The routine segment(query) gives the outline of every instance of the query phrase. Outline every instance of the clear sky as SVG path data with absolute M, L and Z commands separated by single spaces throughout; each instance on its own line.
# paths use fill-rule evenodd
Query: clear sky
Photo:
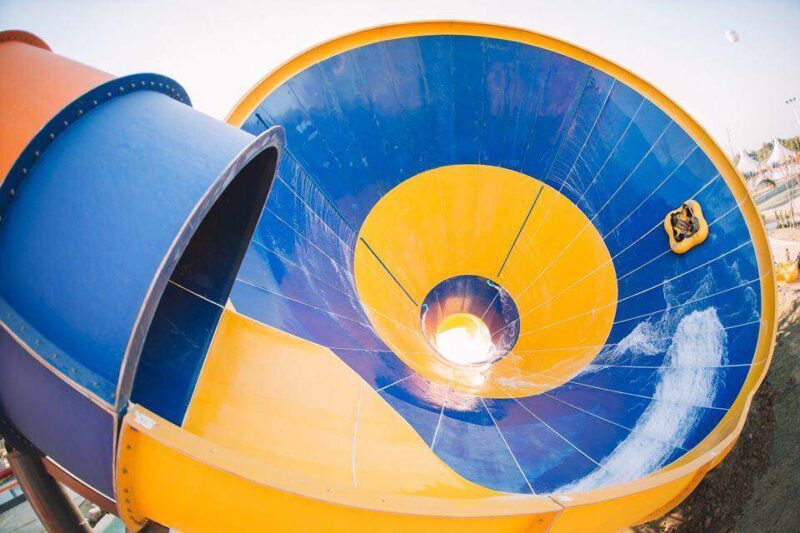
M 565 39 L 617 62 L 653 83 L 692 114 L 717 140 L 726 151 L 757 148 L 763 141 L 800 134 L 800 129 L 785 99 L 800 95 L 800 0 L 600 0 L 592 1 L 552 0 L 391 0 L 178 1 L 0 0 L 0 29 L 24 29 L 40 35 L 57 52 L 118 75 L 149 71 L 174 77 L 187 89 L 196 108 L 222 120 L 241 96 L 264 75 L 290 57 L 319 42 L 368 26 L 421 19 L 460 19 L 514 25 Z M 724 36 L 729 27 L 741 36 L 739 44 L 731 44 Z

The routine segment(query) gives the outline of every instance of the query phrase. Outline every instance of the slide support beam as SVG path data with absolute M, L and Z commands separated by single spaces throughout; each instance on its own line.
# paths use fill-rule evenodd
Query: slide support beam
M 15 449 L 9 449 L 8 459 L 14 474 L 17 479 L 33 509 L 46 530 L 51 533 L 88 533 L 92 531 L 86 520 L 61 486 L 46 470 L 41 457 L 33 454 Z

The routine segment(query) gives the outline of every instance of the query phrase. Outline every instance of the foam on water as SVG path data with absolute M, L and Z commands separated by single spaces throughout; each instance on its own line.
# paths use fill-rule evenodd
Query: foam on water
M 710 307 L 700 311 L 693 311 L 680 319 L 667 351 L 667 359 L 657 375 L 659 382 L 653 395 L 654 399 L 639 419 L 631 432 L 601 464 L 597 470 L 582 479 L 561 488 L 559 492 L 590 490 L 602 486 L 634 480 L 661 468 L 676 446 L 682 446 L 699 420 L 702 406 L 712 406 L 718 384 L 714 368 L 725 363 L 727 334 L 714 308 Z M 629 336 L 627 347 L 645 353 L 657 344 L 658 327 L 637 327 Z

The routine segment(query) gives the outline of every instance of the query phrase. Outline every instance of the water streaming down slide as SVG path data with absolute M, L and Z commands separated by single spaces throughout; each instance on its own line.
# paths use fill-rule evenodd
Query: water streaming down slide
M 742 426 L 749 402 L 768 365 L 774 334 L 774 292 L 770 258 L 759 216 L 731 163 L 693 120 L 654 88 L 617 66 L 564 42 L 520 30 L 470 23 L 439 22 L 403 24 L 368 30 L 331 41 L 297 56 L 261 81 L 233 110 L 228 122 L 255 136 L 278 124 L 286 129 L 286 150 L 226 303 L 210 298 L 219 322 L 199 339 L 186 335 L 195 319 L 180 302 L 191 295 L 181 283 L 170 285 L 172 305 L 160 307 L 163 328 L 149 332 L 119 436 L 115 494 L 127 526 L 135 528 L 151 519 L 183 531 L 214 531 L 266 524 L 280 530 L 611 531 L 661 514 L 680 501 L 731 448 Z M 663 217 L 690 199 L 699 203 L 710 228 L 707 240 L 682 255 L 671 252 Z

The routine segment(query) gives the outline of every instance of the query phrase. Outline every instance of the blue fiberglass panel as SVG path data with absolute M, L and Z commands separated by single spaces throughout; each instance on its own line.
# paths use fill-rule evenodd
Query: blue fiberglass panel
M 568 184 L 561 190 L 575 205 L 580 205 L 583 197 L 603 170 L 610 159 L 615 156 L 617 147 L 629 129 L 634 126 L 634 122 L 644 102 L 643 97 L 624 84 L 615 83 L 591 134 L 579 158 L 573 165 L 573 172 L 568 178 Z
M 456 408 L 452 407 L 455 398 L 448 399 L 440 421 L 433 449 L 448 464 L 455 465 L 460 474 L 470 480 L 483 484 L 491 480 L 490 488 L 508 492 L 531 493 L 532 490 L 525 475 L 502 432 L 501 426 L 495 423 L 496 414 L 492 414 L 484 401 L 479 398 L 468 398 L 469 402 L 462 400 Z
M 664 112 L 630 87 L 576 61 L 542 49 L 503 40 L 466 36 L 429 36 L 386 41 L 341 53 L 299 73 L 264 99 L 243 127 L 254 135 L 276 123 L 287 128 L 287 153 L 231 297 L 237 310 L 260 321 L 331 348 L 409 422 L 433 451 L 458 473 L 479 484 L 504 491 L 547 493 L 629 480 L 672 462 L 708 435 L 732 403 L 750 366 L 759 332 L 760 292 L 754 249 L 737 203 L 707 156 Z M 541 395 L 517 399 L 481 399 L 457 393 L 418 377 L 375 335 L 356 294 L 351 265 L 359 228 L 376 202 L 399 183 L 421 172 L 447 165 L 476 163 L 504 167 L 543 180 L 575 203 L 599 230 L 611 254 L 618 277 L 619 301 L 611 333 L 595 361 L 573 380 Z M 706 244 L 681 257 L 670 252 L 663 226 L 664 214 L 692 197 L 701 203 L 712 230 Z M 681 403 L 676 384 L 689 379 L 701 385 Z M 658 435 L 665 416 L 672 419 L 678 429 Z M 693 344 L 682 341 L 686 332 L 708 331 Z
M 258 287 L 254 287 L 243 283 L 235 283 L 232 295 L 233 303 L 240 312 L 255 319 L 300 337 L 312 340 L 317 343 L 330 348 L 360 349 L 384 351 L 388 349 L 372 330 L 368 324 L 338 316 L 329 311 L 308 305 Z
M 564 484 L 564 480 L 589 475 L 598 467 L 593 459 L 568 442 L 565 437 L 549 424 L 535 406 L 524 400 L 499 403 L 494 399 L 489 405 L 500 429 L 536 493 L 547 493 L 558 489 Z M 569 411 L 566 416 L 573 417 L 575 411 Z
M 683 164 L 685 160 L 697 148 L 686 134 L 676 126 L 672 124 L 652 147 L 648 154 L 641 159 L 620 184 L 595 217 L 593 222 L 602 235 L 606 235 L 630 214 L 649 194 L 659 190 L 659 184 Z
M 454 71 L 441 63 L 442 58 L 450 57 L 453 45 L 453 39 L 438 36 L 432 38 L 415 40 L 419 50 L 419 68 L 425 84 L 425 96 L 420 103 L 420 111 L 427 114 L 429 133 L 424 136 L 425 143 L 429 146 L 425 161 L 430 169 L 438 161 L 457 161 L 457 151 L 456 132 L 453 126 L 456 117 L 453 99 L 454 90 L 453 81 Z M 417 136 L 420 132 L 414 132 Z M 391 172 L 386 176 L 392 176 Z
M 583 191 L 581 200 L 577 204 L 592 221 L 597 217 L 643 161 L 647 158 L 653 146 L 658 144 L 672 124 L 665 114 L 649 101 L 645 101 L 633 114 L 629 123 L 614 143 L 611 150 L 587 188 Z
M 551 397 L 544 395 L 537 395 L 519 400 L 521 404 L 566 441 L 574 443 L 576 448 L 581 450 L 591 461 L 597 463 L 612 452 L 618 442 L 624 440 L 629 431 L 623 427 L 609 423 L 602 419 L 569 406 Z
M 637 396 L 628 396 L 600 389 L 592 389 L 573 383 L 569 383 L 547 392 L 542 395 L 556 400 L 578 411 L 583 412 L 612 424 L 618 425 L 632 432 L 637 422 L 650 404 L 650 399 Z
M 352 234 L 341 237 L 341 231 L 335 231 L 318 215 L 307 204 L 287 183 L 279 180 L 274 186 L 270 193 L 270 211 L 276 215 L 286 225 L 294 232 L 300 235 L 329 260 L 343 271 L 349 273 L 352 269 L 350 263 L 353 253 L 353 243 L 355 238 Z
M 450 97 L 446 102 L 453 107 L 453 120 L 450 126 L 454 129 L 455 153 L 455 160 L 467 163 L 477 163 L 480 157 L 481 119 L 483 107 L 483 90 L 481 78 L 484 66 L 483 57 L 484 48 L 482 40 L 465 37 L 456 37 L 452 39 L 448 65 L 440 65 L 445 68 L 450 68 L 452 72 L 451 82 L 452 90 Z
M 413 426 L 419 435 L 429 446 L 433 446 L 440 423 L 442 404 L 446 400 L 443 387 L 437 387 L 429 381 L 416 375 L 412 375 L 407 379 L 403 380 L 392 386 L 379 389 L 379 394 L 399 413 L 407 420 L 414 420 Z
M 421 68 L 421 53 L 417 40 L 402 40 L 391 45 L 382 42 L 383 54 L 387 59 L 387 77 L 391 80 L 397 100 L 402 104 L 398 106 L 397 120 L 401 129 L 405 143 L 399 146 L 399 151 L 408 162 L 409 168 L 405 171 L 412 175 L 430 168 L 430 164 L 438 160 L 438 156 L 424 137 L 417 135 L 416 132 L 429 129 L 431 125 L 430 107 L 426 92 L 426 84 Z
M 565 478 L 588 475 L 595 467 L 594 463 L 579 452 L 554 431 L 528 407 L 522 403 L 511 400 L 487 400 L 486 403 L 505 441 L 535 493 L 548 493 L 562 485 Z
M 114 427 L 114 417 L 109 410 L 104 409 L 68 384 L 26 352 L 4 329 L 0 327 L 0 351 L 3 355 L 0 359 L 0 404 L 4 418 L 40 450 L 55 460 L 58 464 L 68 466 L 73 474 L 108 497 L 113 499 Z M 64 437 L 76 434 L 82 435 L 80 439 Z
M 519 69 L 524 63 L 516 60 L 521 49 L 508 41 L 491 40 L 482 42 L 483 61 L 488 70 L 485 74 L 485 82 L 478 87 L 483 93 L 481 97 L 481 134 L 479 148 L 479 162 L 484 163 L 497 160 L 505 154 L 507 145 L 514 143 L 518 133 L 515 128 L 506 128 L 509 118 L 517 114 L 519 102 L 526 98 L 530 82 L 521 78 Z M 528 104 L 535 105 L 535 100 Z
M 301 262 L 306 270 L 325 280 L 336 280 L 333 282 L 341 282 L 352 283 L 352 274 L 346 270 L 345 266 L 339 264 L 326 253 L 304 236 L 299 235 L 287 222 L 269 208 L 263 214 L 259 225 L 256 230 L 250 250 L 245 256 L 252 255 L 254 248 L 273 252 L 291 261 L 300 253 L 303 254 Z M 271 228 L 266 232 L 261 230 L 266 227 Z M 299 261 L 294 259 L 295 264 Z
M 605 232 L 604 239 L 608 243 L 613 239 L 617 240 L 613 245 L 609 243 L 609 248 L 618 249 L 630 243 L 634 239 L 660 222 L 658 215 L 676 208 L 692 196 L 717 175 L 716 170 L 705 155 L 698 149 L 692 148 L 687 158 L 683 160 L 656 185 L 644 190 L 646 196 L 638 192 L 636 198 L 644 197 L 636 203 L 629 203 L 613 227 Z M 652 175 L 657 179 L 657 174 Z
M 735 248 L 727 255 L 693 267 L 687 271 L 674 273 L 665 281 L 659 284 L 655 283 L 644 288 L 621 297 L 617 307 L 617 318 L 621 319 L 633 317 L 663 309 L 670 294 L 681 294 L 690 299 L 699 291 L 706 289 L 704 283 L 711 285 L 715 293 L 757 278 L 757 271 L 749 260 L 752 256 L 751 244 L 747 241 Z M 733 297 L 736 293 L 730 293 Z
M 363 323 L 367 320 L 356 299 L 324 279 L 310 275 L 307 270 L 296 266 L 283 256 L 256 244 L 247 255 L 238 274 L 239 282 L 274 293 L 295 301 L 304 302 L 316 300 L 326 306 L 322 309 L 338 316 Z
M 184 416 L 189 404 L 200 372 L 222 311 L 222 307 L 170 282 L 165 289 L 163 297 L 148 334 L 141 357 L 131 400 L 160 415 L 178 426 L 182 425 Z
M 602 117 L 614 85 L 613 79 L 607 75 L 593 69 L 589 74 L 584 86 L 578 105 L 574 111 L 570 110 L 573 114 L 569 127 L 557 147 L 555 153 L 545 174 L 546 181 L 557 190 L 562 191 L 566 188 L 570 176 L 587 146 L 590 142 L 590 135 L 593 135 L 597 124 Z

